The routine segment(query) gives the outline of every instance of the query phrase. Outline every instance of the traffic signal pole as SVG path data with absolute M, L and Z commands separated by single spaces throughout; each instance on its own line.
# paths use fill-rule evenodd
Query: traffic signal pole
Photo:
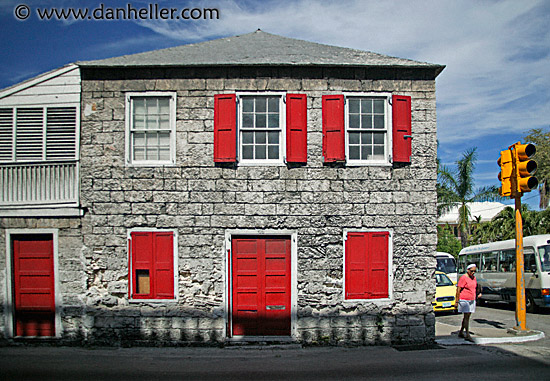
M 523 231 L 521 211 L 521 196 L 515 198 L 515 207 L 516 211 L 515 215 L 516 221 L 516 292 L 516 329 L 523 331 L 527 330 L 526 325 L 526 308 L 525 291 L 524 268 L 523 241 Z
M 532 144 L 522 144 L 518 142 L 509 147 L 508 150 L 500 151 L 500 157 L 497 162 L 501 169 L 498 177 L 501 183 L 499 194 L 503 197 L 515 198 L 516 241 L 516 329 L 522 331 L 527 330 L 526 325 L 526 305 L 524 271 L 523 234 L 523 227 L 521 211 L 521 198 L 524 192 L 528 192 L 536 188 L 538 184 L 538 180 L 532 176 L 537 171 L 537 163 L 533 160 L 529 160 L 536 154 L 536 147 Z

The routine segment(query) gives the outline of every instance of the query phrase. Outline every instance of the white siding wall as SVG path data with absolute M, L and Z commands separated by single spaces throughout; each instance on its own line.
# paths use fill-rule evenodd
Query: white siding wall
M 80 101 L 80 73 L 79 68 L 75 65 L 70 65 L 42 75 L 7 89 L 0 91 L 0 107 L 7 106 L 43 106 L 54 105 L 58 106 L 69 105 L 79 105 Z

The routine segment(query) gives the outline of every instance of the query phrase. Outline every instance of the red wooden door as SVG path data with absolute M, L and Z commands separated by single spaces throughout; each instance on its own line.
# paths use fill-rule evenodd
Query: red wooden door
M 54 281 L 53 248 L 53 239 L 51 235 L 18 235 L 13 237 L 13 266 L 15 319 L 15 336 L 55 336 L 55 304 Z
M 291 291 L 290 238 L 286 237 L 274 237 L 272 238 L 233 238 L 232 243 L 232 320 L 233 335 L 262 336 L 289 336 L 291 321 Z

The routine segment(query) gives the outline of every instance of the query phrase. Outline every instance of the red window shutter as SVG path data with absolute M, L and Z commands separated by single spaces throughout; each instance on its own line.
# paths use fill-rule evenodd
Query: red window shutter
M 323 154 L 325 162 L 345 161 L 345 138 L 344 105 L 344 96 L 341 94 L 338 95 L 324 95 L 322 98 L 322 114 L 323 136 Z
M 236 147 L 237 143 L 236 136 L 236 94 L 218 94 L 214 96 L 214 162 L 236 162 Z
M 345 249 L 345 291 L 346 289 L 345 299 L 377 299 L 389 297 L 388 268 L 388 248 L 389 232 L 348 232 Z
M 365 298 L 366 280 L 366 258 L 365 254 L 366 240 L 366 233 L 358 232 L 348 232 L 345 249 L 345 264 L 346 268 L 345 273 L 346 280 L 345 281 L 345 299 L 361 299 Z
M 286 99 L 286 120 L 286 161 L 288 162 L 307 163 L 307 98 L 306 94 L 287 94 Z
M 377 299 L 389 297 L 388 280 L 388 246 L 389 232 L 374 232 L 369 234 L 368 245 L 366 249 L 368 265 L 367 283 L 368 293 L 370 294 L 369 298 Z
M 412 145 L 412 137 L 411 102 L 411 96 L 393 95 L 392 100 L 393 137 L 393 162 L 411 163 Z
M 173 232 L 159 232 L 154 234 L 154 251 L 155 257 L 154 286 L 155 292 L 154 297 L 161 299 L 174 299 L 174 267 L 173 238 Z
M 153 274 L 153 257 L 152 232 L 131 232 L 132 258 L 132 298 L 150 299 L 153 294 L 153 284 L 152 280 Z M 143 288 L 143 280 L 147 275 L 149 279 L 149 292 L 145 292 Z
M 174 271 L 173 232 L 133 232 L 131 235 L 131 262 L 132 298 L 139 299 L 174 299 Z

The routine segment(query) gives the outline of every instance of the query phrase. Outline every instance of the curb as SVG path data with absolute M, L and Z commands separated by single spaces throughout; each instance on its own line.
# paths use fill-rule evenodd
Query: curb
M 544 332 L 532 330 L 532 334 L 521 336 L 496 337 L 478 338 L 473 338 L 473 343 L 459 338 L 446 338 L 436 339 L 435 342 L 440 345 L 479 345 L 492 344 L 515 343 L 519 343 L 539 340 L 545 337 Z

